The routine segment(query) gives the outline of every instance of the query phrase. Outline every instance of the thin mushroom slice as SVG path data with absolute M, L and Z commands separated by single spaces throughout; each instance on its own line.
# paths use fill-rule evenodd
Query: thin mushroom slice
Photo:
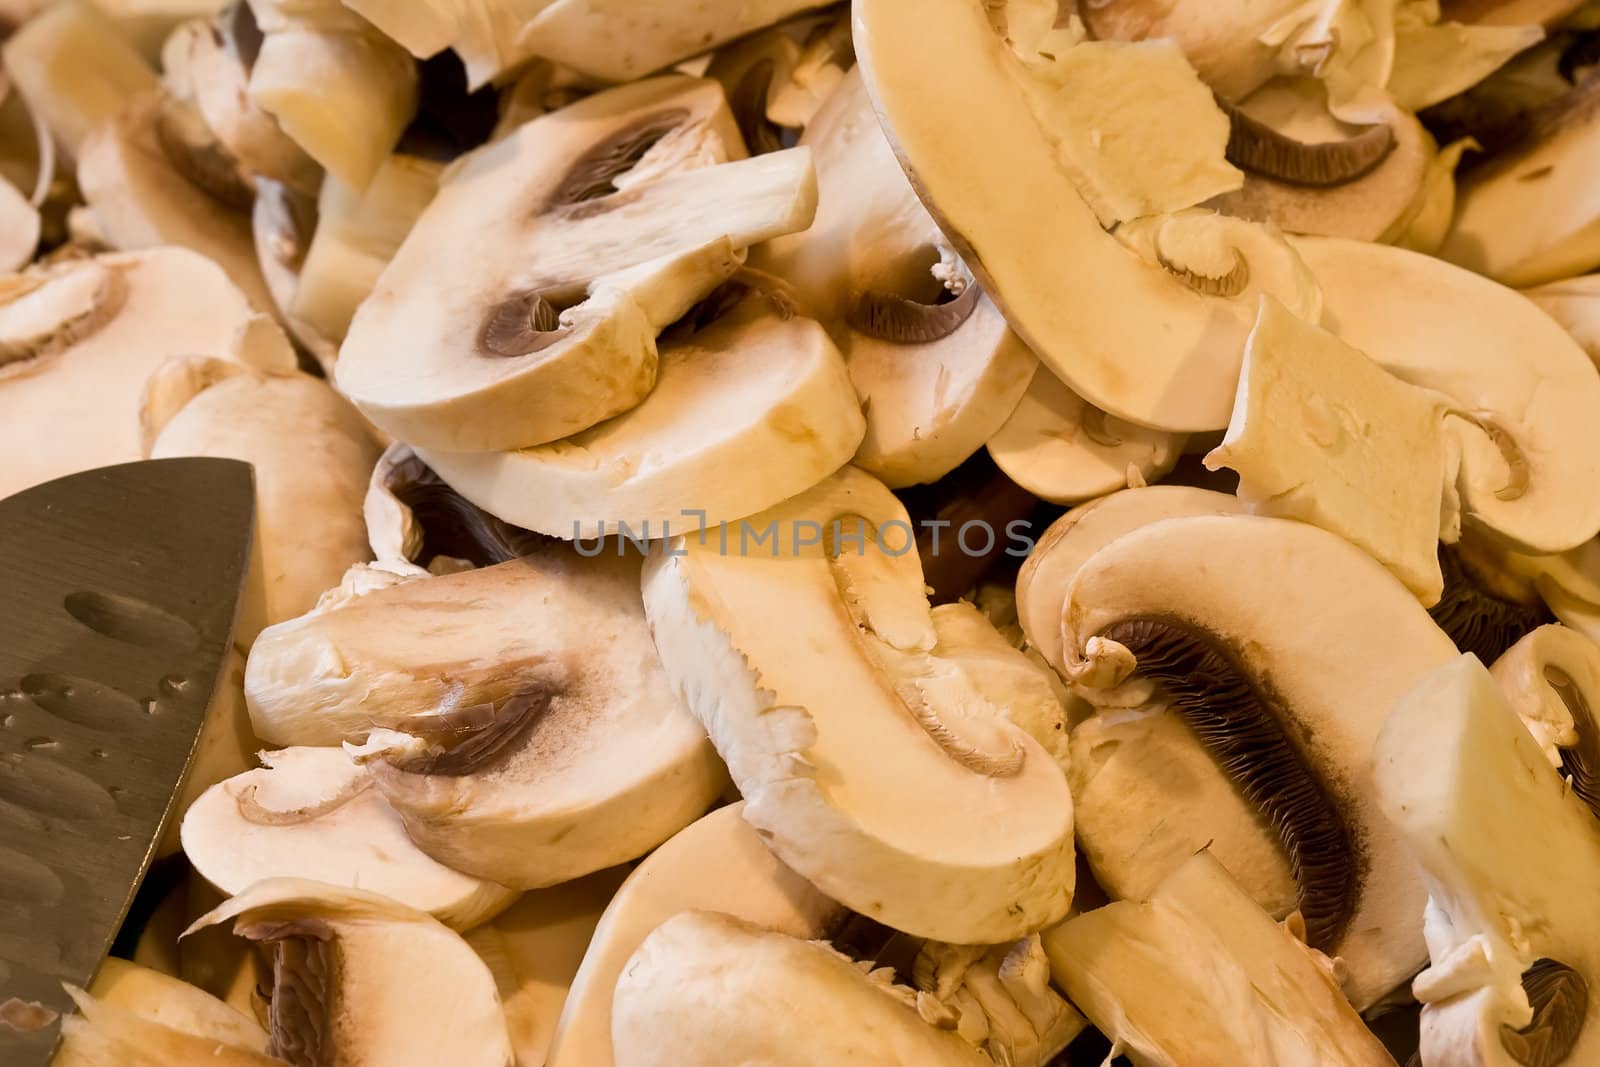
M 475 90 L 493 81 L 498 83 L 535 54 L 517 40 L 521 29 L 549 0 L 483 0 L 468 8 L 451 0 L 418 0 L 398 5 L 387 0 L 344 0 L 345 6 L 362 16 L 420 60 L 432 57 L 448 48 L 453 49 L 464 63 L 470 89 Z
M 540 445 L 572 435 L 636 406 L 649 393 L 656 374 L 655 336 L 735 272 L 748 246 L 809 224 L 816 203 L 810 153 L 792 149 L 747 160 L 718 83 L 666 77 L 612 89 L 540 118 L 458 162 L 352 321 L 337 371 L 339 384 L 378 425 L 419 448 L 482 452 Z
M 603 538 L 609 534 L 646 540 L 754 514 L 813 486 L 849 460 L 863 438 L 863 416 L 843 362 L 825 331 L 811 320 L 740 312 L 662 350 L 656 386 L 636 408 L 575 435 L 544 446 L 500 453 L 460 453 L 418 447 L 420 456 L 466 499 L 510 524 L 568 540 Z
M 908 516 L 890 492 L 872 477 L 848 467 L 791 501 L 734 525 L 669 541 L 646 563 L 645 604 L 664 664 L 696 716 L 705 725 L 746 801 L 745 816 L 784 862 L 851 909 L 910 934 L 963 943 L 999 943 L 1065 915 L 1074 885 L 1071 798 L 1061 765 L 1051 753 L 1065 724 L 1060 704 L 1023 713 L 1014 707 L 1015 687 L 1001 684 L 991 662 L 981 671 L 962 661 L 968 638 L 929 608 Z M 1020 652 L 1005 647 L 1017 670 L 1038 671 Z M 781 628 L 766 624 L 775 612 L 785 620 Z
M 1295 238 L 1294 244 L 1323 285 L 1326 307 L 1324 325 L 1400 379 L 1447 396 L 1458 413 L 1446 421 L 1461 450 L 1459 489 L 1463 524 L 1528 553 L 1561 553 L 1591 539 L 1600 527 L 1600 498 L 1587 491 L 1600 475 L 1600 426 L 1590 415 L 1600 408 L 1600 376 L 1575 342 L 1522 295 L 1429 256 L 1384 246 L 1329 238 Z M 1515 361 L 1504 358 L 1507 351 L 1520 353 Z
M 1109 191 L 1126 188 L 1122 175 L 1148 165 L 1137 152 L 1115 168 L 1100 168 L 1092 152 L 1096 128 L 1109 146 L 1127 129 L 1085 117 L 1042 69 L 1023 64 L 991 28 L 982 6 L 962 0 L 865 0 L 854 8 L 857 53 L 875 106 L 904 169 L 950 243 L 1016 332 L 1050 370 L 1094 406 L 1134 423 L 1172 432 L 1210 431 L 1226 425 L 1240 354 L 1259 293 L 1268 291 L 1311 318 L 1320 308 L 1314 279 L 1264 230 L 1258 235 L 1280 253 L 1258 257 L 1238 239 L 1252 282 L 1235 296 L 1206 294 L 1104 231 L 1080 172 L 1089 167 Z M 1173 135 L 1205 159 L 1222 155 L 1227 125 L 1200 81 L 1185 68 L 1170 71 L 1215 119 L 1217 139 L 1194 145 L 1200 127 Z M 1040 124 L 1075 145 L 1076 162 L 1063 158 L 1052 138 L 1039 137 Z M 1118 64 L 1088 64 L 1096 85 L 1115 78 Z M 1037 191 L 1037 197 L 994 196 L 989 191 L 1024 186 Z M 1138 97 L 1139 112 L 1160 107 L 1160 98 Z M 1183 196 L 1156 211 L 1190 207 Z M 1053 205 L 1043 216 L 1028 205 L 1037 200 Z M 1160 52 L 1167 45 L 1131 46 Z
M 1261 910 L 1213 857 L 1203 851 L 1181 864 L 1143 901 L 1119 901 L 1076 917 L 1042 934 L 1056 983 L 1125 1054 L 1137 1065 L 1220 1063 L 1315 1063 L 1341 1067 L 1393 1067 L 1394 1061 L 1339 990 L 1333 961 L 1297 940 L 1291 925 L 1280 926 Z
M 1060 505 L 1077 503 L 1162 477 L 1176 464 L 1184 448 L 1186 437 L 1134 426 L 1091 406 L 1048 370 L 1037 373 L 1010 419 L 988 439 L 988 454 L 1007 476 L 1036 496 Z
M 1559 280 L 1524 290 L 1525 295 L 1555 320 L 1573 337 L 1600 369 L 1600 275 L 1591 274 Z
M 1428 888 L 1427 928 L 1430 965 L 1414 981 L 1411 991 L 1423 1005 L 1421 1054 L 1425 1061 L 1476 1067 L 1544 1067 L 1591 1062 L 1600 1048 L 1600 1001 L 1592 990 L 1600 972 L 1589 907 L 1600 885 L 1600 824 L 1584 801 L 1564 782 L 1480 662 L 1465 655 L 1425 676 L 1395 707 L 1375 749 L 1376 778 L 1383 808 L 1416 857 Z
M 727 915 L 691 910 L 666 921 L 644 940 L 618 981 L 612 1025 L 616 1067 L 704 1066 L 732 1062 L 757 1062 L 782 1067 L 845 1062 L 864 1065 L 924 1064 L 930 1067 L 977 1067 L 994 1062 L 956 1033 L 934 1025 L 929 998 L 862 969 L 828 946 L 769 932 Z M 729 981 L 737 982 L 739 997 L 728 996 Z
M 673 836 L 639 864 L 618 889 L 599 922 L 564 1003 L 545 1062 L 547 1067 L 614 1067 L 612 1039 L 613 999 L 617 982 L 634 953 L 649 934 L 672 916 L 694 910 L 723 913 L 772 932 L 806 940 L 822 938 L 835 927 L 845 910 L 779 861 L 744 819 L 742 802 L 712 811 Z
M 460 936 L 426 914 L 374 893 L 297 879 L 273 879 L 256 884 L 197 921 L 189 932 L 229 922 L 235 936 L 254 943 L 272 959 L 272 983 L 269 995 L 269 1054 L 301 1067 L 343 1062 L 417 1065 L 421 1067 L 505 1067 L 513 1057 L 501 1004 L 490 971 Z
M 0 176 L 0 272 L 8 272 L 21 268 L 32 259 L 39 242 L 42 224 L 39 211 L 17 188 L 4 178 Z
M 754 155 L 783 149 L 786 131 L 769 117 L 769 102 L 774 94 L 792 75 L 801 55 L 801 45 L 789 28 L 780 26 L 753 35 L 716 52 L 706 70 L 706 76 L 717 79 L 723 86 L 746 147 Z
M 1061 617 L 1067 674 L 1090 702 L 1114 707 L 1131 701 L 1117 690 L 1132 684 L 1141 704 L 1154 693 L 1177 710 L 1263 819 L 1276 828 L 1294 871 L 1310 946 L 1345 961 L 1347 994 L 1359 1010 L 1370 1006 L 1413 973 L 1424 955 L 1420 917 L 1423 893 L 1415 872 L 1373 799 L 1368 753 L 1387 709 L 1425 673 L 1457 656 L 1456 649 L 1404 587 L 1368 555 L 1332 534 L 1302 523 L 1251 516 L 1198 516 L 1160 521 L 1118 537 L 1081 566 L 1069 589 Z M 1165 805 L 1170 832 L 1188 832 L 1202 848 L 1216 813 L 1182 809 Z
M 536 553 L 499 566 L 436 577 L 401 578 L 265 632 L 250 658 L 246 687 L 259 733 L 275 743 L 326 744 L 344 740 L 424 852 L 451 868 L 519 889 L 543 887 L 638 857 L 699 816 L 725 786 L 725 775 L 702 731 L 677 700 L 653 650 L 638 590 L 639 558 L 610 552 L 585 560 L 570 546 L 552 543 Z
M 1546 36 L 1535 20 L 1504 24 L 1475 23 L 1454 20 L 1460 16 L 1454 11 L 1446 11 L 1446 20 L 1424 25 L 1397 25 L 1394 66 L 1386 87 L 1399 105 L 1414 112 L 1435 105 L 1473 88 L 1516 56 L 1544 40 Z M 1460 5 L 1445 4 L 1446 9 Z
M 1510 705 L 1583 804 L 1600 818 L 1600 720 L 1595 717 L 1600 704 L 1600 646 L 1584 635 L 1560 625 L 1547 625 L 1531 632 L 1491 665 L 1491 673 Z
M 466 500 L 433 471 L 409 446 L 397 443 L 386 450 L 375 466 L 363 507 L 370 545 L 378 562 L 385 565 L 414 564 L 434 570 L 494 565 L 524 556 L 542 543 L 541 536 L 506 523 Z
M 155 1021 L 137 1012 L 100 999 L 70 985 L 67 990 L 78 1010 L 62 1020 L 62 1040 L 51 1062 L 60 1067 L 98 1067 L 113 1063 L 121 1067 L 165 1067 L 177 1063 L 203 1063 L 217 1067 L 281 1067 L 283 1060 L 267 1054 L 264 1047 L 256 1048 L 220 1039 L 212 1033 L 197 1033 Z
M 87 992 L 100 1005 L 129 1013 L 150 1023 L 236 1048 L 265 1054 L 268 1036 L 255 1020 L 188 982 L 116 957 L 107 957 L 101 964 Z
M 516 891 L 451 870 L 424 855 L 407 836 L 403 822 L 373 786 L 369 774 L 338 748 L 292 748 L 262 754 L 262 767 L 239 774 L 206 790 L 183 817 L 182 848 L 197 871 L 228 897 L 266 878 L 291 877 L 369 890 L 429 914 L 455 929 L 468 930 L 497 914 L 517 897 Z

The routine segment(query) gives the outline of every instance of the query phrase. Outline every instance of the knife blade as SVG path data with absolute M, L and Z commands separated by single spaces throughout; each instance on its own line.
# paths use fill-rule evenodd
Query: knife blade
M 50 1063 L 59 1031 L 58 1021 L 38 1029 L 37 1004 L 58 1013 L 72 1010 L 61 983 L 88 986 L 117 931 L 161 837 L 227 657 L 251 555 L 256 504 L 250 465 L 218 459 L 172 459 L 120 465 L 62 478 L 0 501 L 0 1065 L 28 1067 Z

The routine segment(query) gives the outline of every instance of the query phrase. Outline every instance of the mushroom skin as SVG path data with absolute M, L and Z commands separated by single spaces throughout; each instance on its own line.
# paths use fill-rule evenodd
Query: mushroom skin
M 1400 583 L 1371 558 L 1338 537 L 1302 523 L 1251 516 L 1199 516 L 1159 521 L 1124 535 L 1090 557 L 1073 578 L 1062 612 L 1065 666 L 1079 693 L 1095 704 L 1144 703 L 1154 681 L 1247 796 L 1278 829 L 1295 870 L 1313 946 L 1346 962 L 1346 990 L 1357 1008 L 1369 1007 L 1414 972 L 1424 953 L 1420 923 L 1423 890 L 1393 831 L 1375 807 L 1367 755 L 1387 709 L 1425 673 L 1457 656 L 1455 648 Z M 1203 845 L 1210 813 L 1177 814 L 1168 806 L 1168 819 L 1189 825 Z M 1249 568 L 1249 583 L 1226 561 Z M 1346 669 L 1350 661 L 1363 664 L 1356 676 Z M 1134 693 L 1119 697 L 1118 689 L 1131 683 Z

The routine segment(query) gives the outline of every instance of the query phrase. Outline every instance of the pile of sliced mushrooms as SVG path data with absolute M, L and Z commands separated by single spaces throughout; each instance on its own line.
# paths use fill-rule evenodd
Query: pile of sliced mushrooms
M 62 1026 L 62 1067 L 205 1064 L 220 1067 L 1048 1067 L 1593 1067 L 1600 1062 L 1600 22 L 1595 0 L 0 0 L 0 497 L 87 468 L 148 458 L 212 455 L 253 463 L 259 500 L 255 558 L 230 657 L 139 917 Z

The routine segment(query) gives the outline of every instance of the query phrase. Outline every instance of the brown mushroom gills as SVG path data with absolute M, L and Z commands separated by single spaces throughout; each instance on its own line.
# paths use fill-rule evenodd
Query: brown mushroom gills
M 205 124 L 205 120 L 193 105 L 166 96 L 155 113 L 154 134 L 163 154 L 171 165 L 191 184 L 217 203 L 236 211 L 249 211 L 257 193 L 254 184 L 242 171 L 238 161 Z
M 1535 592 L 1514 587 L 1508 580 L 1501 580 L 1489 559 L 1468 540 L 1456 545 L 1441 545 L 1438 553 L 1444 579 L 1443 596 L 1428 613 L 1463 653 L 1474 653 L 1484 664 L 1492 664 L 1522 637 L 1554 619 Z
M 272 988 L 269 995 L 267 1027 L 269 1036 L 268 1054 L 297 1067 L 323 1067 L 333 1061 L 331 1025 L 339 967 L 336 939 L 330 925 L 315 919 L 302 919 L 293 921 L 240 924 L 235 931 L 238 935 L 267 946 L 272 966 Z
M 1555 1067 L 1566 1062 L 1576 1045 L 1586 1016 L 1588 994 L 1586 982 L 1578 972 L 1554 959 L 1539 959 L 1522 975 L 1522 983 L 1533 1009 L 1533 1020 L 1521 1029 L 1501 1026 L 1501 1044 L 1512 1058 L 1525 1067 Z
M 1547 666 L 1544 671 L 1545 679 L 1572 715 L 1577 736 L 1577 744 L 1561 750 L 1561 772 L 1570 780 L 1573 793 L 1600 819 L 1600 728 L 1586 699 L 1567 673 L 1554 666 Z
M 575 161 L 545 205 L 546 211 L 583 204 L 607 197 L 618 191 L 615 180 L 633 169 L 651 149 L 680 127 L 691 115 L 686 109 L 675 108 L 645 116 L 584 153 Z
M 507 296 L 491 307 L 484 317 L 478 340 L 478 353 L 491 358 L 517 358 L 535 354 L 551 346 L 566 334 L 560 320 L 561 312 L 573 305 L 560 300 L 557 294 L 546 290 L 530 289 Z
M 425 567 L 436 557 L 443 556 L 466 560 L 481 568 L 502 563 L 525 556 L 550 538 L 507 523 L 466 500 L 419 457 L 413 456 L 389 470 L 384 487 L 410 510 L 423 532 L 422 548 L 412 562 Z
M 1226 150 L 1226 160 L 1246 171 L 1289 184 L 1317 188 L 1340 186 L 1358 180 L 1378 167 L 1396 146 L 1394 131 L 1387 124 L 1374 125 L 1345 140 L 1320 143 L 1306 143 L 1295 140 L 1250 117 L 1233 104 L 1217 97 L 1218 104 L 1230 120 L 1230 135 Z
M 1157 683 L 1208 752 L 1278 835 L 1296 879 L 1299 910 L 1305 922 L 1307 944 L 1322 951 L 1332 951 L 1344 934 L 1355 911 L 1366 860 L 1333 794 L 1285 731 L 1280 698 L 1241 667 L 1220 639 L 1186 620 L 1145 616 L 1122 620 L 1103 630 L 1099 636 L 1123 645 L 1135 655 L 1139 675 Z
M 784 148 L 782 132 L 767 116 L 767 105 L 771 84 L 776 72 L 776 61 L 770 57 L 755 63 L 744 73 L 729 95 L 729 105 L 748 150 L 756 155 L 778 151 Z
M 428 741 L 430 750 L 423 754 L 388 762 L 402 773 L 448 777 L 464 777 L 488 770 L 520 744 L 567 687 L 567 672 L 560 664 L 552 663 L 501 703 L 485 702 L 412 721 L 412 731 Z

